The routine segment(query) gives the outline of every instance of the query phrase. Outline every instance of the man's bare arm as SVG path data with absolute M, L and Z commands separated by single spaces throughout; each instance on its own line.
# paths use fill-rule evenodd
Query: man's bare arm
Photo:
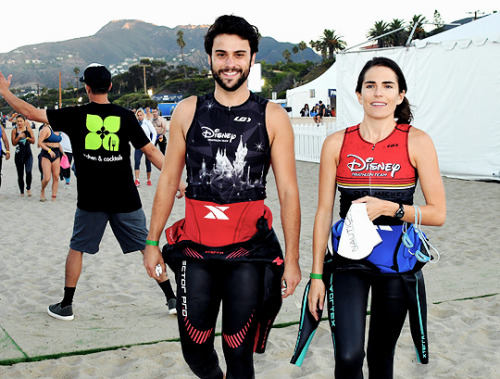
M 9 89 L 11 84 L 12 75 L 9 75 L 7 79 L 0 70 L 0 94 L 7 102 L 13 109 L 22 114 L 28 119 L 44 123 L 48 123 L 47 115 L 45 109 L 40 109 L 36 108 L 30 104 L 20 99 L 12 93 Z

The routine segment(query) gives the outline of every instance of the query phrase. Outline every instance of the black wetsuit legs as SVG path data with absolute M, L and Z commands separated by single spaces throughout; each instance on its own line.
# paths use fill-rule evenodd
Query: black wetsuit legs
M 372 287 L 372 294 L 369 339 L 367 349 L 367 359 L 370 378 L 393 378 L 394 356 L 396 344 L 402 330 L 408 310 L 407 300 L 403 280 L 398 276 L 392 276 L 389 278 L 380 276 L 375 281 Z
M 184 358 L 194 373 L 201 378 L 223 378 L 214 347 L 214 339 L 215 327 L 221 301 L 223 305 L 222 316 L 222 332 L 223 350 L 227 366 L 226 378 L 254 378 L 253 357 L 253 352 L 257 321 L 255 316 L 262 297 L 262 289 L 264 265 L 249 263 L 227 263 L 219 261 L 201 262 L 195 261 L 183 262 L 176 274 L 177 288 L 177 299 L 178 321 Z
M 18 184 L 21 194 L 24 194 L 24 174 L 26 171 L 26 189 L 31 191 L 32 175 L 32 171 L 33 157 L 30 155 L 27 159 L 21 154 L 15 154 L 15 162 L 18 178 Z
M 335 378 L 363 378 L 362 368 L 365 354 L 364 349 L 366 322 L 366 314 L 369 290 L 372 289 L 369 338 L 367 352 L 368 369 L 370 378 L 393 378 L 393 362 L 395 346 L 405 320 L 407 311 L 407 304 L 402 280 L 399 276 L 372 274 L 355 270 L 334 273 L 331 285 L 328 292 L 328 310 L 334 339 L 335 357 Z

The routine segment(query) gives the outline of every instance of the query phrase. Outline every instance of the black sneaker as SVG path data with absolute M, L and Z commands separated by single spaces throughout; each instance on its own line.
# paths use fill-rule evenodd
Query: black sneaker
M 168 300 L 166 305 L 167 305 L 169 310 L 169 314 L 177 314 L 176 305 L 176 298 L 172 298 Z
M 58 304 L 53 304 L 48 307 L 47 311 L 49 315 L 57 319 L 66 321 L 70 321 L 74 319 L 74 317 L 72 309 L 72 305 L 64 306 L 66 307 L 61 307 L 61 303 L 56 303 Z

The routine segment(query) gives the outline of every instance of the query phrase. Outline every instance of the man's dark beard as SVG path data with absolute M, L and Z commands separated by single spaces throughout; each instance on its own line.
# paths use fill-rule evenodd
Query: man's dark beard
M 246 81 L 249 75 L 250 69 L 246 72 L 242 71 L 242 75 L 240 78 L 235 84 L 234 86 L 230 87 L 227 86 L 220 77 L 213 69 L 213 68 L 212 64 L 211 67 L 214 79 L 220 87 L 226 91 L 231 92 L 233 92 L 240 88 L 242 84 Z

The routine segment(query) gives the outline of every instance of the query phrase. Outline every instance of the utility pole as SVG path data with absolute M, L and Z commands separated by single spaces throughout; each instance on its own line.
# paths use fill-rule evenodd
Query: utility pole
M 62 93 L 61 76 L 61 72 L 59 72 L 59 109 L 62 108 Z
M 141 67 L 143 67 L 143 75 L 144 89 L 144 93 L 146 96 L 147 92 L 146 77 L 146 67 L 147 67 L 151 66 L 147 64 L 140 64 Z
M 477 20 L 478 16 L 479 15 L 483 15 L 486 13 L 479 10 L 477 10 L 475 11 L 469 12 L 465 12 L 469 14 L 474 14 L 474 20 Z

